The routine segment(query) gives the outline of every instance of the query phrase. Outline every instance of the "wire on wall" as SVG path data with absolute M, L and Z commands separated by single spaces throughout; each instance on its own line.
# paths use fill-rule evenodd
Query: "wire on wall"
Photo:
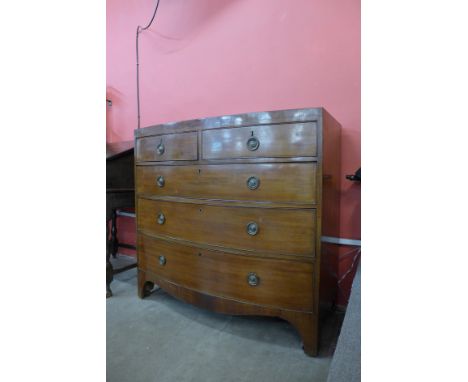
M 140 26 L 140 24 L 137 28 L 136 35 L 136 69 L 137 97 L 137 120 L 138 118 L 137 127 L 139 130 L 140 126 L 140 107 L 139 84 L 139 35 L 142 31 L 146 30 L 150 27 L 154 20 L 157 12 L 160 0 L 157 0 L 155 8 L 151 19 L 149 23 L 144 27 Z

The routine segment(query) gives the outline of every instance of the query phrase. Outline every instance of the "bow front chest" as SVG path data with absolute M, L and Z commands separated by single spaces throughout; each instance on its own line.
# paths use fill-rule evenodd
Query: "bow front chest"
M 337 262 L 331 251 L 322 251 L 321 235 L 338 235 L 339 224 L 340 126 L 323 108 L 314 108 L 241 114 L 171 123 L 135 130 L 135 160 L 138 274 L 138 293 L 143 298 L 156 283 L 168 293 L 186 302 L 225 314 L 276 316 L 287 320 L 298 330 L 307 354 L 316 356 L 320 306 L 333 302 L 336 282 L 332 277 Z

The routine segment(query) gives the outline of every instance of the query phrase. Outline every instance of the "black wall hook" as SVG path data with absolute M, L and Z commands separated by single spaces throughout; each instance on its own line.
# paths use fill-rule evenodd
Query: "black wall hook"
M 354 173 L 356 174 L 350 175 L 346 175 L 346 179 L 353 181 L 361 182 L 361 168 L 360 168 Z

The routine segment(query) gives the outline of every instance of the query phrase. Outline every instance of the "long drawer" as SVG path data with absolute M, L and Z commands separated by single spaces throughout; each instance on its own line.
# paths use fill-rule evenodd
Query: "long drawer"
M 192 160 L 198 160 L 198 137 L 196 132 L 187 132 L 189 133 L 169 134 L 139 138 L 136 141 L 136 162 L 149 161 L 169 161 Z
M 139 235 L 138 240 L 139 256 L 138 260 L 140 268 L 151 272 L 164 279 L 179 285 L 212 295 L 263 305 L 272 306 L 301 311 L 313 311 L 313 264 L 294 261 L 268 259 L 228 254 L 221 251 L 207 250 L 200 250 L 196 248 L 149 237 L 145 235 Z
M 223 129 L 205 130 L 202 134 L 202 159 L 220 159 L 241 158 L 264 157 L 313 157 L 317 156 L 317 126 L 316 122 L 310 122 L 306 123 L 299 123 L 279 125 L 264 125 Z
M 221 206 L 153 200 L 139 198 L 137 205 L 137 216 L 139 229 L 153 234 L 178 238 L 193 242 L 243 250 L 258 250 L 288 255 L 313 256 L 315 252 L 316 209 L 282 209 Z
M 206 165 L 170 166 L 157 165 L 153 166 L 137 166 L 136 171 L 137 194 L 148 194 L 162 196 L 179 196 L 211 199 L 264 201 L 281 202 L 293 202 L 314 203 L 316 199 L 316 173 L 317 163 L 285 163 Z

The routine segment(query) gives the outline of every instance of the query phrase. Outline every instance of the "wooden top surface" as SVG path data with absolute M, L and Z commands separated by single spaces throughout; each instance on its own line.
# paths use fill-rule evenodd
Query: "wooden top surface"
M 128 153 L 133 152 L 134 146 L 134 142 L 133 140 L 131 141 L 125 141 L 110 143 L 106 143 L 106 160 L 110 160 L 115 159 L 119 157 Z
M 244 126 L 300 122 L 305 122 L 314 121 L 321 117 L 324 110 L 323 108 L 303 108 L 299 109 L 279 110 L 274 111 L 256 112 L 228 115 L 183 121 L 166 123 L 134 130 L 135 138 L 159 134 L 172 133 L 201 129 L 212 129 L 226 127 L 239 127 Z

